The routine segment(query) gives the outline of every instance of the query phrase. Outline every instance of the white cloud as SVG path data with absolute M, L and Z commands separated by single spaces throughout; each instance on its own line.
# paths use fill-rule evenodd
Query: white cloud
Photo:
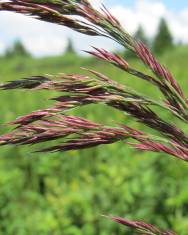
M 188 9 L 185 9 L 178 14 L 174 13 L 169 13 L 167 17 L 167 19 L 169 23 L 170 28 L 177 41 L 181 41 L 185 43 L 188 43 L 188 13 Z
M 152 36 L 156 31 L 159 19 L 167 14 L 167 11 L 165 7 L 161 2 L 155 1 L 149 2 L 151 1 L 144 0 L 140 0 L 138 1 L 137 1 L 133 8 L 131 8 L 125 7 L 121 5 L 113 7 L 111 11 L 112 11 L 115 16 L 119 16 L 119 19 L 128 32 L 132 33 L 135 32 L 139 24 L 141 24 L 144 28 L 146 32 L 149 36 Z
M 35 55 L 42 55 L 59 54 L 64 51 L 65 48 L 67 44 L 67 41 L 64 37 L 63 39 L 55 36 L 56 35 L 49 35 L 51 36 L 43 35 L 37 35 L 39 36 L 30 37 L 26 37 L 23 39 L 23 43 L 26 48 Z
M 80 50 L 87 49 L 92 45 L 94 45 L 108 49 L 114 49 L 117 45 L 117 44 L 109 40 L 81 35 L 63 27 L 52 24 L 39 21 L 26 16 L 5 12 L 0 12 L 0 33 L 1 31 L 0 40 L 0 52 L 15 39 L 20 38 L 28 49 L 37 56 L 62 53 L 66 45 L 68 36 L 73 39 L 76 49 Z M 121 4 L 114 5 L 111 11 L 120 20 L 127 31 L 133 33 L 137 28 L 139 24 L 142 24 L 149 36 L 153 36 L 155 34 L 160 17 L 165 17 L 174 36 L 177 41 L 181 40 L 188 43 L 188 8 L 180 11 L 174 11 L 167 9 L 163 2 L 159 0 L 136 0 L 134 7 L 127 7 Z M 90 0 L 98 8 L 103 0 Z M 108 7 L 108 1 L 105 1 L 105 2 Z
M 100 39 L 96 37 L 91 37 L 83 35 L 66 28 L 66 27 L 56 25 L 44 22 L 25 16 L 18 14 L 7 12 L 0 12 L 0 30 L 1 34 L 0 39 L 7 46 L 11 44 L 14 40 L 19 38 L 24 44 L 26 48 L 36 56 L 40 56 L 54 54 L 61 54 L 65 48 L 67 43 L 67 39 L 71 37 L 74 42 L 74 45 L 78 51 L 90 48 L 90 45 L 96 45 L 101 46 L 105 45 L 109 49 L 115 49 L 114 44 L 111 43 L 110 40 L 104 39 Z
M 0 28 L 2 40 L 7 44 L 11 44 L 13 40 L 20 38 L 28 50 L 32 52 L 33 54 L 37 56 L 61 53 L 64 49 L 67 43 L 67 37 L 68 31 L 63 31 L 61 26 L 59 26 L 44 22 L 21 15 L 7 12 L 2 12 L 0 15 L 0 19 L 1 23 Z
M 143 26 L 146 32 L 150 36 L 154 36 L 157 30 L 158 24 L 161 17 L 164 17 L 167 21 L 171 31 L 176 40 L 177 41 L 181 40 L 186 43 L 188 43 L 188 26 L 187 28 L 188 20 L 188 9 L 183 9 L 185 10 L 175 12 L 167 9 L 163 2 L 161 1 L 139 0 L 135 3 L 134 7 L 130 8 L 121 5 L 115 6 L 111 9 L 115 16 L 119 16 L 121 22 L 128 32 L 133 33 L 137 28 L 140 23 Z

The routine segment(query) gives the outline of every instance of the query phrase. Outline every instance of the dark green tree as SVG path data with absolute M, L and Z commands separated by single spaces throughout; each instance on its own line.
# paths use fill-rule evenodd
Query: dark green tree
M 146 35 L 144 30 L 142 26 L 140 25 L 139 25 L 137 30 L 133 36 L 137 41 L 141 41 L 148 47 L 150 47 L 150 42 Z M 131 51 L 127 50 L 126 50 L 125 54 L 126 58 L 136 58 L 135 54 Z
M 68 37 L 68 41 L 67 46 L 65 52 L 67 54 L 75 54 L 76 53 L 74 47 L 72 40 L 69 38 Z
M 140 25 L 134 35 L 134 37 L 136 40 L 140 40 L 141 41 L 147 46 L 149 46 L 149 41 L 142 26 Z
M 171 49 L 173 46 L 173 38 L 171 33 L 168 27 L 166 20 L 163 17 L 160 21 L 158 31 L 154 39 L 153 44 L 153 51 L 158 54 L 162 54 L 166 51 Z
M 13 45 L 6 50 L 5 55 L 7 57 L 12 57 L 19 56 L 26 57 L 30 56 L 30 54 L 24 46 L 20 40 L 16 40 Z

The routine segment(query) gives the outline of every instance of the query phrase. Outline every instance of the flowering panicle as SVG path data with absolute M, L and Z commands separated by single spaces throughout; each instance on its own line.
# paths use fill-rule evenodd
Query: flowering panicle
M 149 50 L 145 46 L 143 43 L 138 42 L 125 31 L 117 19 L 103 6 L 100 11 L 94 9 L 90 3 L 86 0 L 77 1 L 79 0 L 56 1 L 52 0 L 45 1 L 41 0 L 26 0 L 28 1 L 19 0 L 15 1 L 11 0 L 12 1 L 3 1 L 0 4 L 0 10 L 8 10 L 30 15 L 31 15 L 45 21 L 61 24 L 68 27 L 85 34 L 92 35 L 98 35 L 108 37 L 114 40 L 125 47 L 133 51 L 153 72 L 159 78 L 160 82 L 149 76 L 129 68 L 129 72 L 141 78 L 149 80 L 159 86 L 160 89 L 167 99 L 168 102 L 164 102 L 170 106 L 169 107 L 186 121 L 188 120 L 188 116 L 187 111 L 188 107 L 187 100 L 182 90 L 168 70 L 158 62 Z M 75 18 L 75 16 L 80 16 L 82 20 Z M 122 61 L 120 58 L 120 65 Z
M 13 144 L 34 144 L 42 142 L 49 141 L 61 138 L 65 138 L 63 142 L 57 146 L 53 146 L 45 150 L 52 151 L 59 150 L 63 151 L 73 149 L 77 149 L 89 147 L 94 146 L 101 144 L 113 143 L 114 142 L 127 137 L 123 129 L 106 127 L 102 125 L 94 123 L 85 119 L 79 117 L 62 115 L 63 114 L 58 114 L 51 112 L 54 111 L 50 109 L 43 111 L 37 111 L 23 117 L 18 118 L 18 119 L 10 124 L 18 125 L 16 129 L 10 133 L 0 137 L 0 145 Z M 74 137 L 70 137 L 69 136 L 74 134 Z M 65 137 L 69 137 L 67 140 Z
M 100 10 L 96 10 L 88 0 L 0 0 L 0 11 L 5 10 L 25 14 L 41 20 L 65 26 L 81 33 L 93 36 L 101 36 L 109 38 L 113 40 L 132 52 L 153 72 L 152 76 L 132 68 L 126 60 L 117 54 L 101 49 L 96 48 L 92 51 L 87 51 L 88 53 L 109 63 L 114 65 L 126 73 L 147 81 L 161 91 L 164 97 L 164 101 L 152 99 L 112 80 L 105 75 L 90 69 L 84 69 L 91 74 L 90 76 L 79 74 L 61 74 L 57 76 L 35 76 L 17 80 L 0 85 L 1 90 L 19 89 L 34 90 L 44 89 L 62 92 L 60 96 L 53 98 L 55 104 L 50 108 L 38 110 L 17 119 L 9 124 L 16 125 L 16 128 L 10 133 L 0 136 L 0 145 L 14 144 L 18 145 L 33 144 L 48 142 L 49 146 L 38 150 L 42 152 L 53 151 L 63 151 L 87 148 L 105 144 L 110 144 L 119 141 L 124 141 L 136 148 L 143 150 L 166 153 L 174 156 L 184 161 L 188 161 L 188 137 L 182 129 L 161 117 L 159 111 L 156 111 L 153 107 L 161 108 L 166 110 L 176 117 L 187 123 L 188 121 L 188 100 L 186 96 L 178 83 L 166 67 L 160 64 L 159 62 L 146 47 L 143 43 L 137 41 L 125 31 L 118 20 L 103 5 Z M 132 128 L 123 124 L 115 127 L 107 126 L 89 121 L 80 117 L 72 116 L 65 114 L 68 110 L 81 106 L 98 103 L 101 103 L 124 112 L 137 121 L 158 132 L 155 136 Z M 112 220 L 136 229 L 140 234 L 167 235 L 175 235 L 175 233 L 168 231 L 163 231 L 152 225 L 137 221 L 132 221 L 112 216 Z M 54 140 L 59 143 L 50 144 Z
M 117 83 L 104 75 L 93 70 L 89 70 L 98 77 L 96 79 L 85 75 L 73 74 L 62 74 L 54 78 L 51 76 L 38 76 L 22 79 L 15 81 L 9 82 L 0 86 L 1 89 L 44 89 L 55 90 L 70 93 L 52 99 L 58 101 L 52 108 L 37 111 L 20 118 L 10 124 L 20 125 L 19 135 L 16 131 L 11 134 L 16 136 L 16 140 L 7 141 L 6 135 L 3 137 L 4 143 L 9 144 L 27 143 L 32 140 L 32 143 L 38 143 L 42 140 L 51 140 L 57 138 L 64 137 L 64 134 L 60 128 L 59 133 L 55 129 L 55 133 L 50 130 L 45 130 L 46 137 L 44 139 L 44 133 L 33 141 L 32 134 L 36 137 L 36 133 L 31 131 L 31 125 L 27 130 L 26 126 L 36 121 L 38 131 L 40 126 L 45 123 L 40 120 L 56 117 L 60 113 L 79 106 L 94 103 L 105 103 L 109 106 L 122 110 L 130 114 L 139 121 L 159 131 L 170 138 L 173 143 L 166 147 L 160 143 L 148 141 L 152 137 L 143 138 L 138 131 L 132 129 L 124 126 L 124 133 L 130 137 L 139 141 L 141 143 L 133 146 L 137 148 L 154 151 L 162 151 L 183 159 L 186 160 L 188 155 L 184 150 L 188 142 L 188 139 L 183 132 L 172 125 L 159 118 L 153 111 L 148 108 L 148 105 L 154 105 L 151 100 L 141 97 L 133 91 L 126 87 Z M 175 142 L 184 146 L 179 146 L 178 144 L 174 145 Z M 30 135 L 28 137 L 28 130 Z M 28 139 L 26 142 L 26 135 Z M 19 137 L 23 136 L 23 139 Z M 116 139 L 118 142 L 120 139 Z
M 107 61 L 124 71 L 139 78 L 147 81 L 158 87 L 161 92 L 162 92 L 166 99 L 163 106 L 165 106 L 179 118 L 187 122 L 188 120 L 187 106 L 187 102 L 184 93 L 171 74 L 165 67 L 159 64 L 159 63 L 144 45 L 139 42 L 140 50 L 137 47 L 138 54 L 144 62 L 144 63 L 148 65 L 151 69 L 160 79 L 151 76 L 143 73 L 135 69 L 130 67 L 126 60 L 120 56 L 111 52 L 109 52 L 103 49 L 94 48 L 96 51 L 86 51 L 86 52 L 103 60 Z M 143 48 L 147 53 L 144 54 L 142 50 Z
M 150 106 L 155 105 L 161 105 L 148 98 L 140 95 L 133 90 L 127 87 L 114 82 L 109 78 L 103 75 L 92 70 L 91 72 L 95 74 L 98 78 L 93 78 L 85 75 L 75 74 L 62 74 L 54 79 L 51 77 L 37 76 L 26 79 L 21 79 L 17 81 L 10 82 L 6 84 L 1 85 L 0 88 L 5 89 L 23 88 L 28 89 L 42 89 L 55 90 L 70 93 L 67 95 L 62 95 L 52 99 L 59 102 L 53 107 L 59 111 L 63 111 L 83 105 L 94 103 L 102 103 L 125 112 L 129 114 L 140 122 L 158 131 L 173 141 L 180 143 L 184 143 L 185 147 L 187 146 L 188 142 L 188 138 L 183 131 L 159 117 L 158 114 L 153 111 Z
M 166 139 L 150 135 L 147 134 L 141 131 L 136 130 L 125 125 L 121 125 L 122 128 L 127 132 L 129 137 L 135 140 L 140 143 L 134 143 L 132 142 L 128 144 L 132 145 L 135 148 L 141 150 L 157 152 L 163 152 L 174 156 L 186 161 L 188 160 L 188 151 L 184 144 L 183 145 L 180 141 L 179 143 L 172 140 L 173 141 L 167 141 Z
M 161 65 L 148 49 L 146 47 L 143 43 L 139 42 L 140 43 L 137 43 L 135 48 L 137 54 L 145 64 L 149 66 L 149 67 L 152 71 L 159 79 L 162 83 L 160 89 L 166 98 L 167 100 L 166 104 L 167 103 L 171 109 L 176 110 L 176 112 L 183 116 L 186 121 L 188 120 L 188 114 L 187 112 L 188 108 L 187 104 L 187 100 L 183 91 L 168 69 Z
M 152 136 L 124 125 L 114 128 L 95 123 L 80 117 L 63 115 L 58 112 L 61 111 L 56 108 L 50 108 L 52 109 L 47 109 L 36 111 L 28 115 L 18 118 L 9 124 L 17 125 L 16 129 L 10 133 L 0 137 L 0 145 L 17 144 L 21 145 L 32 144 L 37 144 L 48 141 L 59 140 L 59 144 L 39 150 L 40 152 L 53 151 L 63 151 L 80 149 L 92 147 L 99 145 L 112 143 L 129 139 L 135 140 L 140 143 L 127 143 L 139 149 L 157 152 L 164 152 L 186 161 L 188 160 L 188 152 L 185 147 L 172 141 L 166 141 L 165 139 Z
M 96 51 L 84 51 L 86 52 L 97 57 L 107 61 L 126 71 L 129 67 L 129 65 L 127 61 L 117 54 L 109 52 L 103 49 L 100 49 L 93 47 L 95 50 Z
M 108 144 L 122 140 L 128 138 L 127 133 L 123 129 L 119 128 L 113 128 L 104 126 L 79 117 L 74 116 L 70 116 L 59 114 L 54 115 L 44 111 L 38 111 L 24 117 L 19 118 L 11 124 L 18 124 L 18 127 L 13 131 L 0 137 L 0 145 L 15 144 L 25 145 L 28 144 L 37 144 L 43 142 L 61 139 L 64 139 L 58 145 L 54 145 L 40 150 L 41 152 L 52 151 L 65 151 L 70 150 L 87 148 L 103 144 Z M 38 116 L 40 120 L 36 120 Z
M 109 217 L 110 219 L 123 225 L 127 226 L 131 228 L 136 229 L 136 230 L 139 234 L 146 235 L 178 235 L 175 232 L 167 230 L 168 231 L 165 231 L 154 226 L 154 225 L 146 223 L 142 221 L 135 221 L 119 217 Z
M 0 86 L 1 89 L 29 89 L 36 90 L 40 89 L 55 90 L 63 93 L 63 95 L 51 99 L 57 101 L 52 108 L 37 111 L 23 117 L 19 118 L 11 124 L 29 124 L 33 122 L 41 120 L 45 117 L 46 118 L 55 116 L 61 113 L 80 106 L 96 103 L 102 103 L 119 110 L 126 112 L 140 122 L 158 131 L 166 138 L 170 141 L 170 147 L 154 141 L 149 141 L 137 134 L 136 137 L 130 131 L 131 129 L 127 127 L 126 131 L 131 138 L 138 140 L 141 143 L 133 146 L 144 150 L 157 151 L 162 151 L 170 154 L 187 161 L 187 153 L 183 150 L 187 148 L 188 142 L 188 138 L 183 131 L 159 117 L 150 107 L 156 105 L 163 107 L 162 105 L 153 101 L 152 100 L 137 93 L 135 91 L 112 80 L 108 77 L 100 73 L 93 70 L 87 70 L 97 77 L 95 78 L 86 75 L 76 74 L 61 74 L 55 77 L 49 76 L 35 76 L 14 81 L 9 82 Z M 53 132 L 48 131 L 49 135 Z M 40 139 L 36 139 L 36 143 Z M 5 141 L 7 145 L 9 142 Z M 22 130 L 19 134 L 23 133 Z M 49 136 L 48 140 L 51 140 Z M 51 139 L 54 139 L 53 135 Z M 174 143 L 176 144 L 174 148 Z M 31 132 L 31 134 L 35 134 Z

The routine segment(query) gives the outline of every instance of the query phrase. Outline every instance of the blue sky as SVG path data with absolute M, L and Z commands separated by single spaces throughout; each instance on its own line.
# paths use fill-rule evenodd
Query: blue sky
M 169 8 L 176 10 L 182 9 L 188 7 L 188 0 L 161 0 L 162 4 L 163 3 Z M 135 4 L 136 0 L 106 0 L 105 2 L 108 4 L 113 5 L 117 5 L 117 3 L 120 4 L 128 6 L 131 6 Z M 152 3 L 152 0 L 151 1 Z
M 165 3 L 168 8 L 178 9 L 182 9 L 188 7 L 188 1 L 186 0 L 163 0 L 165 1 L 161 1 Z
M 90 45 L 101 47 L 111 50 L 117 48 L 116 44 L 108 40 L 102 40 L 97 38 L 93 39 L 93 38 L 81 35 L 63 27 L 38 21 L 22 15 L 4 12 L 0 12 L 0 53 L 2 53 L 14 40 L 19 39 L 23 42 L 24 46 L 32 53 L 37 56 L 41 56 L 62 53 L 66 46 L 68 37 L 72 39 L 77 50 L 80 51 L 84 49 L 90 49 Z M 128 32 L 134 33 L 140 24 L 145 30 L 147 35 L 152 38 L 156 33 L 159 21 L 161 17 L 166 18 L 170 29 L 176 41 L 181 41 L 188 44 L 188 0 L 114 0 L 89 0 L 92 2 L 99 2 L 104 1 L 105 5 L 109 8 L 113 15 L 117 17 Z

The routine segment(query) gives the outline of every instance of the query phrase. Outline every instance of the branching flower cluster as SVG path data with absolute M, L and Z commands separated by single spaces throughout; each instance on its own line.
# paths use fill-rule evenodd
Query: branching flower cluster
M 124 219 L 120 217 L 111 217 L 112 220 L 121 224 L 129 227 L 135 229 L 139 233 L 137 234 L 146 235 L 178 235 L 172 231 L 167 230 L 165 231 L 158 228 L 150 224 L 144 223 L 146 222 L 138 221 L 133 221 L 126 219 Z
M 91 51 L 86 52 L 115 66 L 128 75 L 133 75 L 135 78 L 144 80 L 161 92 L 163 99 L 154 100 L 151 98 L 139 93 L 131 88 L 118 83 L 105 75 L 93 70 L 84 68 L 82 69 L 90 75 L 76 74 L 60 74 L 56 76 L 35 76 L 9 82 L 5 84 L 1 84 L 0 88 L 5 90 L 16 89 L 39 90 L 39 89 L 52 90 L 61 92 L 60 97 L 53 97 L 54 104 L 51 108 L 36 111 L 15 120 L 11 124 L 16 125 L 16 129 L 11 132 L 0 137 L 0 145 L 15 144 L 23 145 L 28 144 L 35 144 L 48 141 L 50 146 L 52 140 L 59 140 L 58 144 L 37 150 L 42 152 L 51 151 L 65 151 L 92 147 L 103 144 L 110 144 L 119 141 L 124 141 L 138 149 L 150 151 L 167 153 L 188 162 L 188 137 L 184 131 L 180 128 L 161 117 L 159 112 L 155 111 L 153 107 L 158 107 L 165 110 L 175 117 L 186 123 L 188 122 L 188 101 L 183 91 L 178 83 L 168 69 L 159 63 L 159 62 L 146 47 L 142 42 L 137 41 L 127 33 L 116 18 L 103 6 L 98 11 L 86 0 L 11 0 L 9 1 L 0 1 L 0 10 L 4 10 L 21 13 L 45 21 L 62 25 L 84 34 L 92 36 L 98 36 L 110 38 L 127 49 L 132 51 L 151 71 L 153 75 L 148 74 L 131 67 L 125 59 L 115 53 L 109 52 L 103 49 L 95 48 Z M 66 114 L 68 110 L 82 106 L 101 103 L 124 112 L 137 121 L 158 132 L 155 136 L 135 129 L 124 124 L 120 124 L 115 127 L 106 126 L 75 116 L 69 116 Z M 142 231 L 141 234 L 176 234 L 172 232 L 163 232 L 152 226 L 139 222 L 129 221 L 125 219 L 117 218 L 111 218 L 115 221 Z

